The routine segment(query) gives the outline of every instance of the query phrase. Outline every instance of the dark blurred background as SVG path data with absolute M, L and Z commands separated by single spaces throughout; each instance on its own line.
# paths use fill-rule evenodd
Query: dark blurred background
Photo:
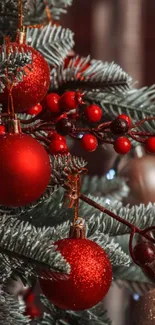
M 100 59 L 106 61 L 114 61 L 121 65 L 133 78 L 135 81 L 139 80 L 139 85 L 149 85 L 154 83 L 155 75 L 155 1 L 153 0 L 74 0 L 68 14 L 62 18 L 62 24 L 70 28 L 75 32 L 76 52 L 82 55 L 86 55 L 91 54 L 93 58 Z

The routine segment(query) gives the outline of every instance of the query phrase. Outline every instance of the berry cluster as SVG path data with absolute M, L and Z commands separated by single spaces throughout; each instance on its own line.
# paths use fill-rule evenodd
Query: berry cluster
M 37 130 L 44 131 L 48 135 L 43 137 L 38 137 L 38 140 L 42 140 L 48 147 L 49 152 L 54 155 L 59 154 L 64 154 L 68 153 L 68 149 L 65 136 L 69 136 L 80 141 L 83 148 L 89 152 L 95 151 L 99 144 L 106 143 L 113 144 L 115 151 L 119 154 L 127 154 L 131 149 L 131 143 L 130 138 L 141 143 L 145 146 L 146 151 L 150 153 L 155 153 L 155 135 L 134 130 L 139 124 L 143 124 L 146 119 L 133 124 L 129 116 L 122 114 L 116 117 L 113 121 L 105 122 L 103 120 L 102 108 L 95 104 L 86 105 L 83 101 L 83 95 L 81 92 L 67 91 L 60 96 L 58 93 L 51 93 L 46 96 L 41 104 L 39 103 L 27 111 L 27 114 L 33 115 L 33 119 L 30 119 L 30 123 L 35 120 L 42 120 L 36 126 Z M 5 134 L 5 127 L 0 124 L 0 134 Z M 28 130 L 32 133 L 34 132 L 37 139 L 35 127 Z M 87 127 L 78 127 L 82 125 L 87 125 Z

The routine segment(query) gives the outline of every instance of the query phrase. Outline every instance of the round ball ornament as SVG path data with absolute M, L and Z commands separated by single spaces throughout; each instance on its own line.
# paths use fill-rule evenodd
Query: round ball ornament
M 155 159 L 154 155 L 144 155 L 144 156 L 140 158 L 138 157 L 128 160 L 127 164 L 122 168 L 119 174 L 121 176 L 126 178 L 128 186 L 129 186 L 131 195 L 130 196 L 130 203 L 134 204 L 138 204 L 142 203 L 147 204 L 150 202 L 154 203 L 155 201 Z M 128 196 L 127 201 L 129 198 Z
M 21 133 L 17 134 L 12 134 L 8 133 L 5 135 L 0 135 L 0 177 L 1 181 L 0 192 L 0 204 L 6 206 L 13 207 L 17 207 L 26 205 L 31 203 L 40 198 L 46 188 L 48 184 L 50 179 L 51 169 L 49 157 L 46 151 L 42 145 L 36 140 L 30 136 Z
M 14 106 L 15 108 L 15 112 L 22 112 L 26 111 L 30 109 L 39 103 L 45 96 L 48 90 L 50 83 L 50 72 L 49 67 L 46 61 L 42 55 L 36 50 L 29 46 L 25 44 L 10 43 L 10 46 L 14 49 L 22 52 L 23 51 L 32 53 L 32 64 L 23 68 L 26 74 L 23 78 L 23 80 L 14 85 L 12 92 Z M 3 109 L 6 111 L 8 107 L 8 90 L 6 86 L 3 93 L 0 94 L 0 101 L 3 106 Z
M 57 248 L 59 250 L 71 267 L 71 271 L 67 279 L 60 279 L 49 281 L 50 280 L 40 279 L 41 288 L 43 292 L 52 303 L 58 307 L 62 309 L 79 310 L 84 310 L 90 308 L 100 302 L 104 297 L 107 293 L 111 284 L 112 278 L 112 269 L 111 264 L 108 257 L 103 249 L 99 245 L 92 241 L 85 239 L 68 238 L 56 242 Z
M 140 299 L 136 304 L 136 305 L 133 311 L 133 325 L 154 325 L 155 323 L 155 289 L 153 289 L 146 293 Z

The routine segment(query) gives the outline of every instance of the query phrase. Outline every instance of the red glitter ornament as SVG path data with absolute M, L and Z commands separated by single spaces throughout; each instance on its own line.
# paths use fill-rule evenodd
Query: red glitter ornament
M 94 104 L 87 106 L 84 111 L 85 116 L 89 122 L 95 123 L 100 121 L 102 117 L 102 111 L 100 107 Z
M 131 143 L 129 139 L 125 137 L 120 137 L 118 138 L 117 138 L 114 144 L 114 148 L 117 153 L 122 154 L 127 154 L 131 149 Z
M 49 146 L 49 152 L 53 155 L 61 154 L 66 153 L 64 154 L 68 153 L 68 148 L 65 142 L 61 140 L 52 140 Z
M 38 104 L 28 110 L 26 113 L 30 115 L 38 115 L 42 110 L 42 106 L 39 102 Z
M 69 274 L 67 279 L 60 279 L 49 281 L 50 280 L 40 279 L 41 288 L 43 292 L 52 303 L 58 307 L 62 309 L 78 310 L 82 310 L 87 309 L 92 307 L 101 301 L 107 293 L 111 284 L 112 278 L 112 269 L 111 264 L 108 257 L 103 249 L 99 245 L 94 242 L 87 239 L 76 239 L 71 238 L 65 239 L 56 242 L 58 249 L 65 258 L 69 263 L 71 267 L 71 273 Z
M 81 144 L 84 149 L 89 152 L 91 152 L 95 151 L 98 145 L 98 143 L 97 139 L 94 135 L 90 134 L 86 134 L 82 137 L 81 141 Z
M 29 135 L 21 134 L 10 134 L 10 133 L 0 137 L 0 178 L 1 182 L 0 191 L 0 204 L 6 206 L 15 206 L 13 207 L 23 206 L 31 203 L 40 198 L 46 188 L 48 184 L 50 179 L 51 169 L 49 157 L 46 151 L 42 145 L 36 140 Z
M 27 52 L 30 51 L 32 54 L 32 63 L 29 70 L 27 66 L 23 67 L 23 70 L 25 70 L 26 74 L 23 78 L 23 80 L 14 85 L 12 92 L 13 101 L 15 110 L 15 112 L 22 112 L 26 111 L 34 106 L 42 100 L 46 94 L 48 90 L 50 83 L 50 71 L 47 63 L 43 56 L 37 51 L 33 48 L 25 44 L 9 43 L 13 50 L 14 48 L 18 48 L 19 52 L 23 50 Z M 3 109 L 7 112 L 8 104 L 8 90 L 6 86 L 3 93 L 0 94 L 0 103 L 3 104 Z

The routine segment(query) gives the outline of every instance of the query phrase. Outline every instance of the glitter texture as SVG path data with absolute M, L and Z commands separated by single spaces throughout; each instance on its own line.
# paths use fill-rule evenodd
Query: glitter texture
M 49 157 L 45 149 L 39 142 L 28 135 L 20 134 L 7 134 L 0 137 L 0 203 L 1 205 L 10 206 L 23 206 L 31 203 L 38 199 L 42 195 L 46 188 L 49 182 L 51 170 Z
M 23 80 L 14 86 L 12 93 L 15 112 L 22 112 L 27 110 L 39 103 L 45 96 L 48 90 L 50 83 L 50 72 L 49 67 L 43 56 L 37 51 L 31 47 L 27 45 L 21 44 L 11 43 L 12 48 L 14 46 L 18 47 L 19 51 L 24 49 L 26 53 L 27 51 L 32 52 L 33 61 L 32 59 L 32 65 L 29 65 L 30 69 L 26 66 L 23 68 L 27 74 L 23 78 Z M 0 96 L 0 101 L 3 105 L 3 110 L 6 111 L 8 104 L 8 91 L 6 87 L 3 92 Z
M 71 272 L 67 280 L 63 279 L 58 280 L 54 281 L 50 281 L 42 279 L 40 281 L 41 287 L 44 293 L 50 301 L 58 307 L 63 309 L 78 310 L 82 310 L 90 308 L 95 305 L 102 300 L 108 291 L 112 280 L 112 268 L 108 257 L 103 249 L 99 245 L 94 242 L 87 239 L 65 239 L 57 242 L 56 244 L 58 248 L 67 261 L 71 264 Z
M 140 301 L 137 303 L 136 308 L 134 315 L 134 325 L 154 325 L 155 323 L 155 289 L 154 289 L 145 294 L 143 297 L 141 297 Z

